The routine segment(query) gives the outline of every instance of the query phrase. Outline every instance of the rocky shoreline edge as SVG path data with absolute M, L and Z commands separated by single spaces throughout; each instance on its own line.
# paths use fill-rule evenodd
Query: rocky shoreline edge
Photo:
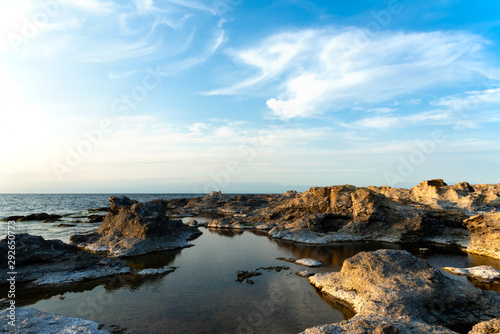
M 457 246 L 470 253 L 500 259 L 500 184 L 484 185 L 471 185 L 465 182 L 449 186 L 441 179 L 423 182 L 410 189 L 383 187 L 357 187 L 349 185 L 315 188 L 302 193 L 291 191 L 281 194 L 228 196 L 216 191 L 204 197 L 187 199 L 157 200 L 146 203 L 138 203 L 124 196 L 111 196 L 110 206 L 101 226 L 94 234 L 72 236 L 69 244 L 27 235 L 18 235 L 18 247 L 24 248 L 26 257 L 18 260 L 23 269 L 18 279 L 28 288 L 63 285 L 113 275 L 130 274 L 131 269 L 120 258 L 191 246 L 188 242 L 201 234 L 197 226 L 204 225 L 210 228 L 239 229 L 256 229 L 264 231 L 272 238 L 311 244 L 326 244 L 331 242 L 368 240 L 401 243 L 430 242 Z M 404 251 L 363 252 L 345 261 L 341 273 L 319 274 L 309 277 L 311 283 L 325 293 L 352 306 L 357 315 L 343 323 L 307 329 L 304 333 L 455 333 L 450 328 L 454 326 L 475 325 L 469 333 L 500 333 L 500 298 L 498 294 L 483 291 L 445 277 L 425 262 Z M 425 317 L 415 305 L 425 305 L 438 299 L 443 292 L 447 293 L 455 310 L 444 308 L 436 315 Z M 194 221 L 183 224 L 179 217 L 212 217 L 205 225 Z M 159 271 L 146 273 L 132 272 L 138 275 L 168 274 L 174 268 L 163 268 Z M 0 242 L 1 254 L 7 254 L 7 238 Z M 457 323 L 447 319 L 462 319 L 465 314 L 468 320 Z M 451 294 L 451 285 L 461 294 Z M 492 304 L 489 308 L 480 306 L 481 302 Z M 463 302 L 468 308 L 458 308 Z M 103 333 L 91 330 L 83 333 Z M 1 268 L 4 277 L 7 268 Z M 0 324 L 5 321 L 1 313 Z

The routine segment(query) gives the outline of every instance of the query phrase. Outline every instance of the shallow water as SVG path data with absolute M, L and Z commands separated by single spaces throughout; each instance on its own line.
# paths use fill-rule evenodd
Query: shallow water
M 478 256 L 471 256 L 456 249 L 423 244 L 402 246 L 394 244 L 369 242 L 341 243 L 319 246 L 303 245 L 269 239 L 264 232 L 202 229 L 203 235 L 191 242 L 195 247 L 163 252 L 127 259 L 127 264 L 134 268 L 162 267 L 166 265 L 178 267 L 176 271 L 165 276 L 149 278 L 141 278 L 133 275 L 103 279 L 86 283 L 79 283 L 64 291 L 51 289 L 23 295 L 21 290 L 17 300 L 18 306 L 30 306 L 43 311 L 92 320 L 105 325 L 105 329 L 111 330 L 113 325 L 119 325 L 131 333 L 288 333 L 299 332 L 311 326 L 337 322 L 352 316 L 352 312 L 318 294 L 305 278 L 298 277 L 293 273 L 307 269 L 314 272 L 339 271 L 344 260 L 361 251 L 369 251 L 383 248 L 406 249 L 438 268 L 445 266 L 466 267 L 487 264 L 500 269 L 500 261 Z M 38 222 L 17 223 L 18 228 L 50 238 L 57 238 L 66 241 L 70 235 L 95 229 L 100 224 L 80 224 L 76 227 L 61 228 Z M 288 270 L 278 272 L 261 270 L 262 275 L 253 277 L 254 285 L 236 282 L 236 270 L 253 270 L 270 266 L 289 266 Z M 60 204 L 52 206 L 55 210 L 38 210 L 44 205 L 39 203 L 33 211 L 23 211 L 23 214 L 41 212 L 66 214 L 86 211 L 86 204 L 90 199 L 85 199 L 77 206 L 73 204 L 69 207 Z M 325 262 L 326 266 L 312 269 L 276 259 L 278 257 L 312 258 Z M 460 281 L 468 282 L 466 278 L 452 275 L 442 271 L 444 275 Z M 481 285 L 481 288 L 490 289 L 500 292 L 499 286 Z M 89 208 L 105 206 L 99 202 Z M 429 248 L 426 252 L 419 251 L 423 247 Z M 100 195 L 104 201 L 109 195 Z
M 297 277 L 294 273 L 307 268 L 275 259 L 277 257 L 288 257 L 294 255 L 292 250 L 267 238 L 247 232 L 241 234 L 225 233 L 203 229 L 203 235 L 192 242 L 195 246 L 181 250 L 169 251 L 128 259 L 128 264 L 135 268 L 170 266 L 179 267 L 176 271 L 164 277 L 149 279 L 126 278 L 121 280 L 109 280 L 84 292 L 64 294 L 65 300 L 58 300 L 55 296 L 32 304 L 37 310 L 84 318 L 108 325 L 118 324 L 132 333 L 270 333 L 294 333 L 314 325 L 341 321 L 346 317 L 321 299 L 305 278 Z M 262 270 L 263 275 L 253 277 L 254 285 L 236 282 L 236 270 L 252 270 L 270 266 L 287 266 L 291 269 L 279 272 Z M 333 265 L 320 270 L 334 269 Z

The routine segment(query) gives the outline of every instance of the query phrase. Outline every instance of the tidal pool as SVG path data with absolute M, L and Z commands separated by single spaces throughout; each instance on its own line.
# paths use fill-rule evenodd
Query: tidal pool
M 116 325 L 126 329 L 125 333 L 296 333 L 313 326 L 341 321 L 352 316 L 352 311 L 318 294 L 305 278 L 295 276 L 296 272 L 306 269 L 315 272 L 339 271 L 344 260 L 359 252 L 386 248 L 401 249 L 398 245 L 392 244 L 359 242 L 355 243 L 342 243 L 323 246 L 308 246 L 273 240 L 254 231 L 232 231 L 201 228 L 204 234 L 191 242 L 195 246 L 179 250 L 168 251 L 127 259 L 127 264 L 134 268 L 158 268 L 166 265 L 178 267 L 174 272 L 162 277 L 142 278 L 133 275 L 106 279 L 75 285 L 72 291 L 60 291 L 48 290 L 19 297 L 18 303 L 43 311 L 92 320 L 104 325 L 107 330 L 117 329 Z M 433 266 L 469 266 L 479 259 L 456 250 L 430 246 L 424 254 L 417 249 L 423 245 L 404 246 L 414 254 L 426 258 Z M 236 282 L 236 270 L 253 270 L 271 266 L 288 266 L 289 270 L 275 271 L 259 270 L 263 274 L 252 278 L 254 284 Z M 325 266 L 313 269 L 275 259 L 278 257 L 312 258 L 325 262 Z M 498 267 L 500 263 L 491 260 L 488 264 Z M 454 275 L 454 279 L 466 280 Z

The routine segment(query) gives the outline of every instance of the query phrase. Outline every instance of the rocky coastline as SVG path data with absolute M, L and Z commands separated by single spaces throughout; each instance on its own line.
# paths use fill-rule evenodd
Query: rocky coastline
M 191 246 L 188 242 L 203 233 L 197 227 L 234 230 L 253 229 L 260 230 L 271 238 L 306 244 L 326 244 L 334 242 L 363 241 L 379 241 L 395 243 L 434 243 L 454 246 L 469 253 L 500 259 L 500 189 L 500 184 L 484 185 L 471 185 L 465 182 L 450 186 L 440 179 L 423 182 L 410 189 L 383 187 L 357 187 L 349 185 L 312 188 L 303 193 L 292 191 L 280 194 L 226 196 L 219 192 L 213 192 L 206 196 L 187 199 L 157 200 L 146 203 L 139 203 L 124 196 L 111 196 L 110 207 L 98 209 L 107 212 L 99 229 L 95 233 L 71 236 L 70 244 L 28 235 L 17 235 L 19 254 L 18 265 L 24 269 L 18 279 L 28 288 L 62 285 L 114 275 L 159 275 L 171 273 L 175 268 L 132 270 L 124 264 L 123 258 Z M 458 327 L 468 327 L 471 334 L 484 333 L 500 333 L 500 293 L 487 292 L 445 276 L 425 262 L 404 251 L 379 250 L 359 253 L 345 261 L 339 273 L 313 274 L 305 271 L 300 276 L 309 277 L 310 283 L 322 292 L 352 308 L 356 315 L 349 321 L 307 329 L 304 333 L 454 333 Z M 470 268 L 451 268 L 449 272 L 479 279 L 476 274 L 481 270 Z M 58 219 L 50 215 L 15 216 L 16 220 L 24 220 L 33 218 Z M 183 224 L 181 217 L 202 217 L 210 219 L 207 223 L 191 220 Z M 1 254 L 7 254 L 7 238 L 0 242 Z M 313 259 L 302 259 L 305 265 L 317 266 Z

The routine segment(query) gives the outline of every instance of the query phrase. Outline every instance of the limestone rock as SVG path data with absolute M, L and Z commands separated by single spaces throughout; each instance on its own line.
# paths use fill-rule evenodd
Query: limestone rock
M 124 196 L 118 197 L 113 196 L 109 199 L 111 203 L 110 210 L 96 233 L 88 235 L 75 235 L 70 238 L 71 243 L 81 248 L 97 253 L 113 256 L 130 256 L 144 254 L 152 252 L 190 246 L 187 241 L 202 233 L 197 228 L 183 225 L 181 220 L 172 220 L 167 218 L 166 213 L 167 207 L 165 201 L 157 200 L 142 204 L 131 200 Z
M 463 223 L 469 230 L 471 235 L 471 239 L 466 251 L 473 254 L 489 256 L 500 260 L 500 212 L 491 212 L 489 213 L 476 215 L 468 219 Z
M 470 334 L 489 334 L 500 333 L 500 319 L 496 318 L 497 319 L 493 319 L 476 324 L 469 333 Z
M 46 240 L 40 236 L 34 236 L 27 234 L 17 234 L 15 239 L 16 243 L 16 266 L 18 273 L 16 277 L 16 282 L 29 282 L 32 286 L 68 284 L 73 282 L 119 274 L 127 273 L 131 270 L 126 266 L 124 262 L 118 259 L 111 259 L 86 252 L 80 252 L 76 247 L 66 244 L 59 240 Z M 0 243 L 0 253 L 5 257 L 0 264 L 0 270 L 2 273 L 2 279 L 0 284 L 6 284 L 7 272 L 7 261 L 8 239 L 4 238 Z
M 415 257 L 406 251 L 388 250 L 380 250 L 373 252 L 362 252 L 344 261 L 343 267 L 339 273 L 317 274 L 309 278 L 310 282 L 324 293 L 351 305 L 357 315 L 341 325 L 332 325 L 336 331 L 310 331 L 305 333 L 345 333 L 340 330 L 359 327 L 359 321 L 365 321 L 371 330 L 375 330 L 380 324 L 387 324 L 396 328 L 411 328 L 415 326 L 437 326 L 437 332 L 448 333 L 445 327 L 454 328 L 479 322 L 485 319 L 498 317 L 500 313 L 500 295 L 473 287 L 466 283 L 454 280 L 443 275 L 423 260 Z M 427 327 L 423 333 L 432 333 Z M 421 333 L 416 330 L 405 333 Z M 357 331 L 344 330 L 350 334 Z

